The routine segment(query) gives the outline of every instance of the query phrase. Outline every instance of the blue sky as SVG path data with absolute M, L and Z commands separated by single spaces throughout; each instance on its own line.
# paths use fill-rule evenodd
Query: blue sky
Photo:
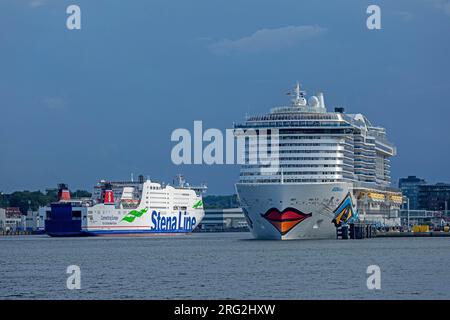
M 392 174 L 394 182 L 401 176 L 414 174 L 433 182 L 450 180 L 450 80 L 450 2 L 446 0 L 344 1 L 264 1 L 259 0 L 237 1 L 198 0 L 118 1 L 2 0 L 0 6 L 0 191 L 8 192 L 19 189 L 44 189 L 64 180 L 73 188 L 90 188 L 100 178 L 123 179 L 142 173 L 158 180 L 169 182 L 175 174 L 181 172 L 193 183 L 207 182 L 210 194 L 232 194 L 240 170 L 237 166 L 173 165 L 169 156 L 174 143 L 170 141 L 171 132 L 177 128 L 192 129 L 194 120 L 202 120 L 205 128 L 229 129 L 234 122 L 243 122 L 245 114 L 265 113 L 273 106 L 287 103 L 285 93 L 298 79 L 310 94 L 323 89 L 327 107 L 344 106 L 349 113 L 362 112 L 375 124 L 387 128 L 390 140 L 398 146 L 398 156 L 392 159 Z M 369 4 L 378 4 L 382 11 L 382 30 L 370 31 L 366 28 L 366 9 Z M 66 28 L 66 7 L 71 4 L 80 5 L 82 14 L 82 30 L 70 31 Z

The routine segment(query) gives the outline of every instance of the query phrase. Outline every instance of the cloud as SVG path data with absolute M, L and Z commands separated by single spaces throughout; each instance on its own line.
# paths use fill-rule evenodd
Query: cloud
M 396 12 L 395 15 L 401 19 L 401 20 L 406 22 L 411 21 L 415 18 L 414 14 L 413 14 L 410 12 L 404 11 L 400 11 L 402 12 Z
M 40 7 L 46 5 L 48 1 L 46 0 L 30 0 L 28 3 L 31 8 L 35 8 Z
M 55 110 L 59 109 L 63 109 L 67 107 L 68 103 L 67 103 L 66 99 L 61 98 L 57 97 L 51 97 L 43 99 L 43 104 L 49 109 Z
M 52 6 L 60 3 L 62 1 L 60 0 L 21 0 L 26 5 L 30 8 L 33 9 L 42 7 L 47 6 Z M 70 3 L 67 4 L 67 5 L 68 6 Z
M 450 0 L 427 0 L 430 1 L 434 4 L 435 7 L 441 10 L 446 14 L 450 16 Z
M 262 52 L 268 52 L 279 51 L 296 45 L 302 41 L 321 35 L 327 31 L 324 27 L 304 25 L 306 26 L 290 26 L 272 29 L 262 29 L 255 32 L 249 36 L 234 40 L 224 39 L 209 45 L 208 47 L 214 54 L 219 55 L 244 54 L 252 54 Z

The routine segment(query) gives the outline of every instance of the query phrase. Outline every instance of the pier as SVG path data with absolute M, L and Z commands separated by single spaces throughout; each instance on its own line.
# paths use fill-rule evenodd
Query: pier
M 341 240 L 354 239 L 381 238 L 391 238 L 414 237 L 450 237 L 450 233 L 448 230 L 436 231 L 417 232 L 409 231 L 381 231 L 376 229 L 375 225 L 371 224 L 357 223 L 353 223 L 340 226 L 341 227 L 336 228 L 336 238 Z
M 378 232 L 375 237 L 383 238 L 387 238 L 392 237 L 390 238 L 410 237 L 450 237 L 450 232 L 440 231 L 419 232 L 397 232 L 391 231 L 389 232 Z
M 371 238 L 375 237 L 376 232 L 376 228 L 373 224 L 359 223 L 351 223 L 340 226 L 336 228 L 337 235 L 337 239 L 343 239 L 341 240 L 352 239 L 362 239 Z
M 0 236 L 14 236 L 25 235 L 29 235 L 36 234 L 31 231 L 27 231 L 21 230 L 10 231 L 0 230 Z

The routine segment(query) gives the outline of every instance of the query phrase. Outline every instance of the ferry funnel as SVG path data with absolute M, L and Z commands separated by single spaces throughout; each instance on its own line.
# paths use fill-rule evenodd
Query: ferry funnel
M 61 183 L 62 184 L 58 184 L 58 201 L 70 201 L 71 199 L 70 192 L 68 188 L 67 184 Z
M 104 204 L 114 204 L 114 194 L 112 190 L 108 189 L 106 191 L 105 189 L 104 200 Z

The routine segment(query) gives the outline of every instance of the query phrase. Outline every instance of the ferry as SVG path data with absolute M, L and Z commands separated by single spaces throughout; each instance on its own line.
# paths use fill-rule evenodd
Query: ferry
M 164 235 L 190 233 L 199 225 L 204 216 L 202 195 L 206 190 L 206 185 L 196 187 L 190 186 L 181 175 L 177 176 L 179 186 L 163 185 L 140 176 L 138 181 L 109 181 L 101 180 L 95 187 L 91 198 L 85 199 L 71 199 L 70 192 L 66 184 L 59 184 L 58 201 L 48 207 L 40 208 L 40 215 L 45 216 L 45 231 L 48 235 L 56 237 L 73 236 L 106 236 L 110 235 L 127 236 L 166 234 Z
M 298 82 L 293 91 L 288 93 L 293 97 L 291 104 L 273 108 L 270 113 L 248 117 L 244 124 L 235 124 L 234 128 L 235 136 L 245 139 L 245 162 L 241 165 L 240 177 L 235 189 L 252 234 L 259 239 L 276 239 L 280 240 L 336 238 L 336 228 L 356 221 L 385 226 L 400 226 L 399 210 L 403 199 L 400 190 L 390 186 L 390 158 L 396 154 L 396 148 L 387 138 L 386 129 L 372 124 L 363 114 L 346 114 L 344 107 L 336 107 L 332 113 L 326 110 L 324 93 L 320 92 L 308 98 Z M 276 133 L 276 138 L 267 143 L 273 151 L 268 156 L 277 159 L 277 170 L 270 171 L 263 162 L 250 163 L 248 159 L 254 159 L 255 155 L 249 146 L 250 139 L 255 138 L 259 139 L 264 132 Z

